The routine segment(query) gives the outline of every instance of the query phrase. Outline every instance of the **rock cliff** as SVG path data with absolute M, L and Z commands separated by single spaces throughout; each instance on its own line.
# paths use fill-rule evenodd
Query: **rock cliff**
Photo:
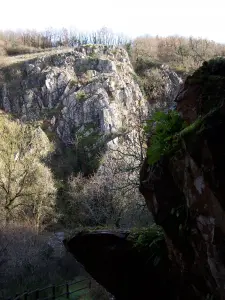
M 181 280 L 192 289 L 196 299 L 225 299 L 225 258 L 225 237 L 225 205 L 224 201 L 225 193 L 225 145 L 224 141 L 225 129 L 225 59 L 219 58 L 205 63 L 192 76 L 188 77 L 179 94 L 176 98 L 177 110 L 185 121 L 187 126 L 181 131 L 175 134 L 173 138 L 180 141 L 168 155 L 162 155 L 159 161 L 152 166 L 147 157 L 141 171 L 140 184 L 140 191 L 144 195 L 146 202 L 156 221 L 164 230 L 170 257 L 175 272 L 180 274 Z M 151 137 L 148 145 L 151 149 Z M 183 299 L 181 294 L 180 299 Z
M 225 144 L 224 140 L 225 130 L 225 59 L 220 58 L 207 62 L 191 76 L 187 78 L 176 99 L 179 118 L 185 125 L 162 143 L 171 151 L 163 152 L 157 162 L 151 163 L 148 152 L 140 173 L 140 191 L 143 195 L 147 205 L 154 218 L 157 225 L 162 229 L 164 238 L 160 238 L 161 243 L 151 252 L 151 245 L 159 243 L 159 236 L 155 235 L 140 240 L 148 247 L 136 247 L 137 242 L 140 238 L 129 233 L 101 232 L 81 233 L 69 240 L 64 242 L 67 248 L 87 269 L 94 277 L 119 299 L 213 299 L 225 299 L 225 205 L 224 201 L 225 193 Z M 153 137 L 158 133 L 153 131 L 149 140 L 149 150 L 153 143 Z M 156 259 L 152 260 L 152 252 Z M 172 126 L 176 127 L 173 119 Z
M 15 115 L 25 121 L 30 120 L 34 121 L 39 120 L 46 130 L 56 132 L 58 137 L 66 144 L 74 143 L 76 133 L 84 133 L 88 135 L 94 132 L 107 135 L 120 132 L 124 128 L 132 123 L 132 112 L 135 112 L 137 106 L 142 107 L 146 112 L 146 105 L 139 88 L 134 79 L 134 72 L 129 60 L 128 54 L 123 48 L 119 48 L 101 45 L 85 45 L 74 48 L 70 51 L 55 53 L 38 57 L 32 60 L 3 68 L 0 72 L 0 105 L 1 109 Z

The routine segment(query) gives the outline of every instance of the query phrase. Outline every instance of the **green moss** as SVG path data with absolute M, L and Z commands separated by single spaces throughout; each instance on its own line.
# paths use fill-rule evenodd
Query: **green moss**
M 78 91 L 76 94 L 76 100 L 81 100 L 81 101 L 86 99 L 87 97 L 86 93 L 83 91 Z
M 204 118 L 199 117 L 196 121 L 191 124 L 183 129 L 179 134 L 180 137 L 183 137 L 194 132 L 197 132 L 198 128 L 199 130 L 200 128 L 203 124 L 204 120 Z

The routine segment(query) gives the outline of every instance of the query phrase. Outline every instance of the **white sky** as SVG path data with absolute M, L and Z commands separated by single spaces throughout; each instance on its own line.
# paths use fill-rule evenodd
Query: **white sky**
M 0 29 L 35 29 L 40 30 L 52 27 L 58 28 L 61 27 L 74 27 L 80 30 L 92 31 L 105 26 L 113 30 L 114 32 L 123 33 L 132 37 L 145 34 L 165 36 L 174 34 L 207 38 L 220 42 L 225 42 L 225 0 L 187 0 L 183 1 L 175 0 L 135 0 L 95 0 L 0 0 L 1 17 L 0 18 Z

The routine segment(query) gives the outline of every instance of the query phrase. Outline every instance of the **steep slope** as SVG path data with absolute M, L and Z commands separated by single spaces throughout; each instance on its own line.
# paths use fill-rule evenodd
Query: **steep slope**
M 96 129 L 101 133 L 108 134 L 117 132 L 122 128 L 127 126 L 132 120 L 132 113 L 137 105 L 143 105 L 143 98 L 138 86 L 133 79 L 134 72 L 131 65 L 127 54 L 125 50 L 121 48 L 91 45 L 87 45 L 72 49 L 67 52 L 39 57 L 30 61 L 1 69 L 0 100 L 1 109 L 16 115 L 23 120 L 40 120 L 48 124 L 49 130 L 56 131 L 61 140 L 66 144 L 74 143 L 74 133 L 86 126 Z
M 164 291 L 169 299 L 225 299 L 224 281 L 225 277 L 225 222 L 224 184 L 225 176 L 225 145 L 224 141 L 225 129 L 225 61 L 223 57 L 205 63 L 192 76 L 188 77 L 176 99 L 177 105 L 177 112 L 173 111 L 167 114 L 168 118 L 162 112 L 158 117 L 157 122 L 162 122 L 160 129 L 164 126 L 173 126 L 172 135 L 161 141 L 163 147 L 157 148 L 160 153 L 158 161 L 153 163 L 149 156 L 155 141 L 154 136 L 163 132 L 156 131 L 158 127 L 154 124 L 149 141 L 148 155 L 142 167 L 140 175 L 140 190 L 144 197 L 148 207 L 154 217 L 156 224 L 163 228 L 164 238 L 152 233 L 141 239 L 141 243 L 147 247 L 147 253 L 143 247 L 135 249 L 139 236 L 129 240 L 130 233 L 108 231 L 104 232 L 83 232 L 64 242 L 68 250 L 88 269 L 90 273 L 119 299 L 139 299 L 138 289 L 142 290 L 141 298 L 162 299 L 166 297 Z M 159 245 L 153 251 L 155 258 L 152 262 L 151 249 L 152 245 Z M 125 274 L 119 281 L 122 285 L 117 284 L 117 274 Z M 175 124 L 174 120 L 184 123 L 184 128 L 180 130 L 180 124 Z M 129 265 L 134 264 L 135 275 L 133 275 Z M 164 242 L 167 250 L 165 259 Z M 163 284 L 165 279 L 169 286 Z M 114 265 L 109 265 L 112 259 Z M 136 288 L 133 280 L 137 282 Z M 159 268 L 162 263 L 163 269 Z
M 164 229 L 171 260 L 174 264 L 174 268 L 181 278 L 181 284 L 186 285 L 194 292 L 196 299 L 213 299 L 225 299 L 224 281 L 225 277 L 224 250 L 225 231 L 224 222 L 225 214 L 224 210 L 225 206 L 224 202 L 225 192 L 224 188 L 225 170 L 225 146 L 224 142 L 225 128 L 225 106 L 224 102 L 225 90 L 225 61 L 222 57 L 205 63 L 192 76 L 188 77 L 176 100 L 178 111 L 186 122 L 186 128 L 171 137 L 171 151 L 161 156 L 159 161 L 152 165 L 147 157 L 141 171 L 140 189 L 150 210 L 154 216 L 156 223 Z M 150 150 L 152 138 L 149 142 Z
M 19 62 L 0 69 L 0 108 L 5 111 L 15 116 L 24 122 L 35 122 L 45 131 L 48 136 L 56 145 L 56 153 L 53 160 L 55 172 L 65 177 L 73 171 L 89 174 L 99 167 L 99 153 L 105 153 L 109 142 L 129 131 L 133 131 L 139 115 L 146 116 L 148 110 L 147 103 L 144 99 L 137 83 L 135 75 L 127 53 L 124 49 L 112 46 L 96 45 L 84 45 L 68 50 L 43 54 L 31 60 Z M 118 139 L 111 144 L 118 145 Z

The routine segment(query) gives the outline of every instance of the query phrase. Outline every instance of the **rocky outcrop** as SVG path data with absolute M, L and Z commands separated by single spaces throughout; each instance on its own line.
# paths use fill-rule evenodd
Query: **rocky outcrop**
M 225 144 L 224 140 L 225 130 L 225 60 L 221 58 L 204 63 L 202 67 L 187 79 L 176 99 L 178 111 L 187 124 L 185 129 L 176 135 L 180 142 L 180 147 L 168 155 L 164 156 L 155 164 L 151 166 L 147 157 L 141 171 L 140 182 L 140 190 L 145 198 L 147 204 L 155 219 L 156 223 L 164 229 L 170 259 L 173 265 L 173 269 L 186 283 L 187 289 L 192 290 L 196 299 L 225 299 L 225 221 Z M 151 138 L 148 145 L 151 147 Z M 181 294 L 179 299 L 183 299 Z
M 157 62 L 152 61 L 152 62 L 141 61 L 136 63 L 136 71 L 140 78 L 139 83 L 145 94 L 146 98 L 150 104 L 150 111 L 154 111 L 155 109 L 166 110 L 173 108 L 175 104 L 174 100 L 178 93 L 181 85 L 183 83 L 183 79 L 166 64 L 162 64 L 162 65 Z
M 160 65 L 157 69 L 148 69 L 144 73 L 147 79 L 151 80 L 152 78 L 152 82 L 153 88 L 150 94 L 150 101 L 154 99 L 153 106 L 154 106 L 162 108 L 170 108 L 174 106 L 174 100 L 178 93 L 181 85 L 183 82 L 182 78 L 178 76 L 178 74 L 171 69 L 170 69 L 168 65 L 162 64 L 164 65 Z M 156 70 L 157 70 L 158 75 L 156 77 Z
M 120 132 L 124 127 L 132 125 L 132 113 L 136 111 L 136 107 L 142 107 L 145 112 L 147 108 L 139 88 L 137 84 L 134 80 L 134 72 L 129 60 L 128 53 L 122 48 L 110 47 L 102 45 L 85 45 L 72 49 L 70 51 L 41 56 L 29 61 L 2 68 L 0 72 L 0 103 L 1 109 L 15 115 L 24 121 L 33 121 L 38 120 L 45 130 L 56 133 L 59 138 L 67 145 L 73 143 L 75 134 L 81 134 L 90 135 L 94 132 L 100 134 L 109 135 Z
M 136 244 L 139 234 L 126 231 L 121 231 L 97 230 L 92 232 L 81 232 L 75 235 L 72 239 L 64 240 L 64 244 L 69 252 L 71 252 L 78 261 L 84 266 L 88 273 L 92 276 L 112 294 L 117 300 L 140 299 L 147 299 L 151 296 L 151 299 L 175 299 L 175 288 L 168 273 L 169 267 L 169 261 L 167 258 L 167 251 L 163 238 L 157 245 L 160 249 L 162 253 L 160 262 L 156 265 L 154 262 L 155 257 L 148 245 Z

